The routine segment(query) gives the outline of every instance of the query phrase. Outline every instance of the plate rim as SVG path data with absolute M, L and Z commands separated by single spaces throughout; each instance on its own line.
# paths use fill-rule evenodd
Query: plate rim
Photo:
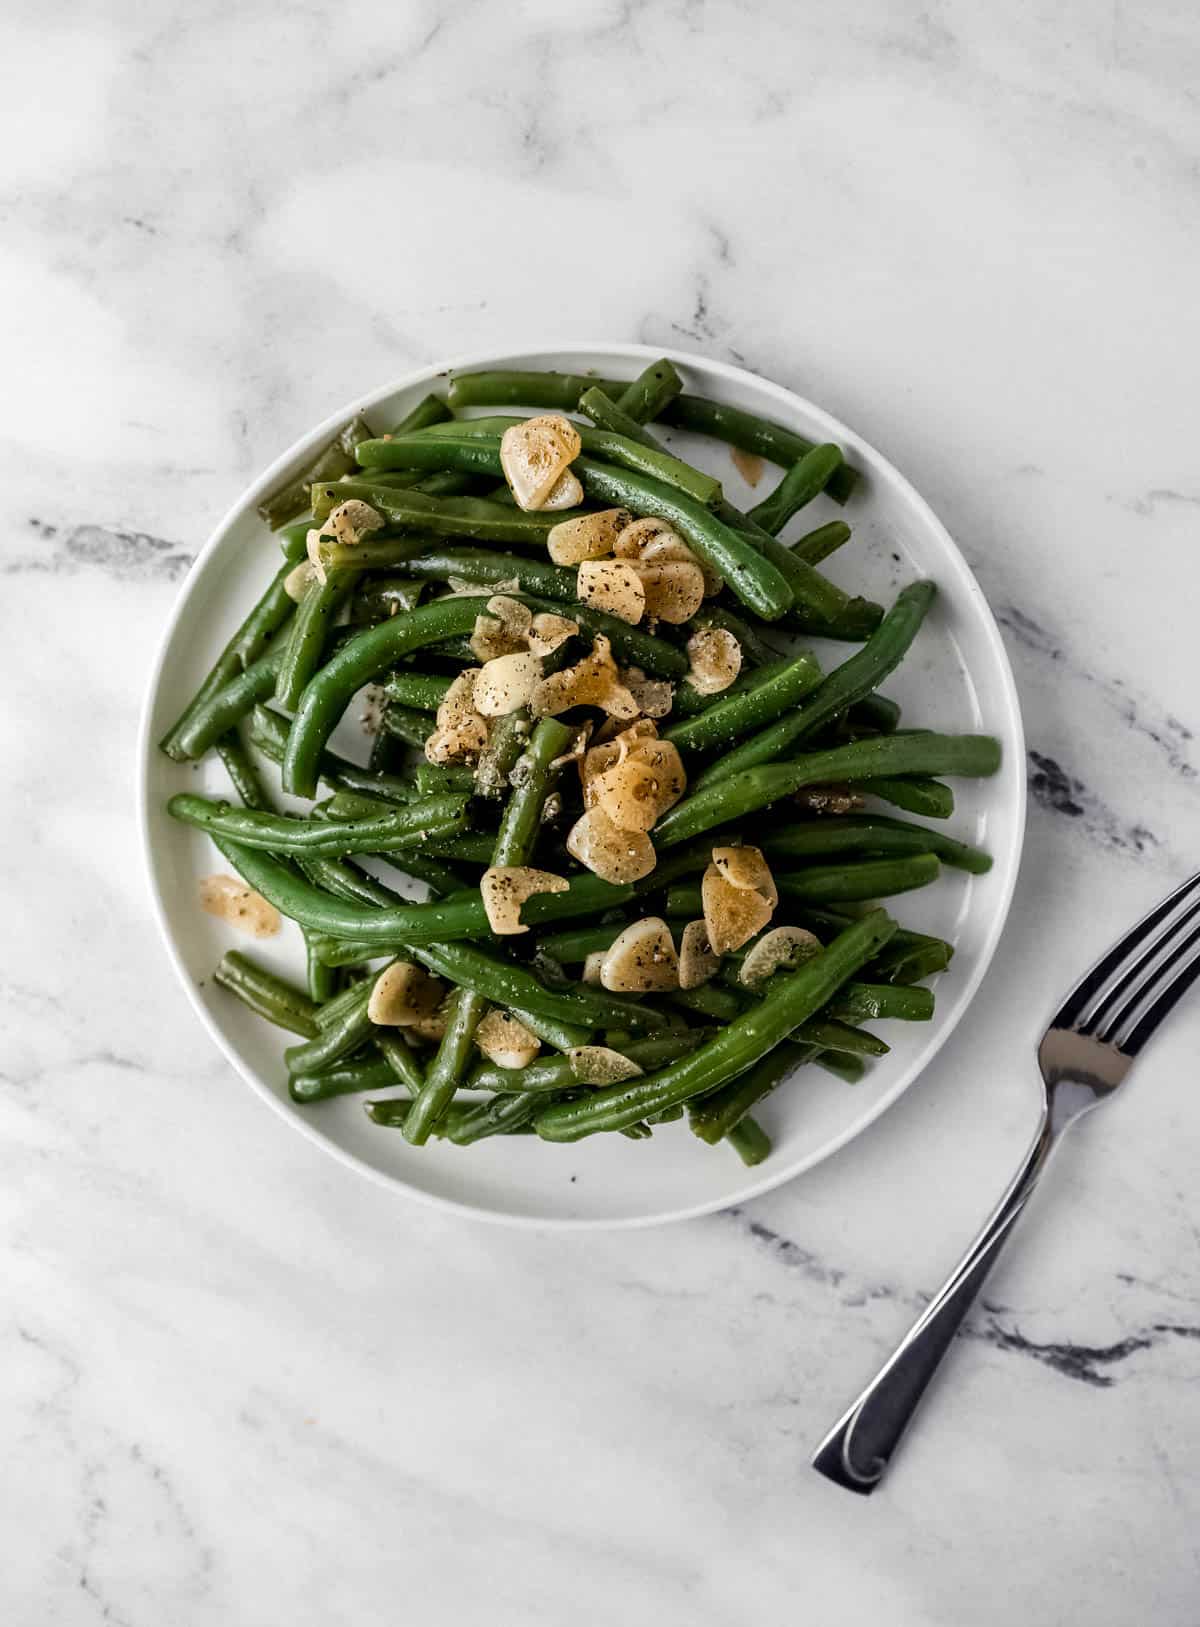
M 927 527 L 935 533 L 956 565 L 978 612 L 1006 706 L 1004 749 L 1025 762 L 1025 733 L 1016 683 L 996 618 L 968 562 L 939 516 L 912 483 L 877 447 L 808 398 L 748 368 L 676 347 L 578 339 L 563 343 L 510 344 L 470 352 L 415 368 L 347 402 L 296 439 L 245 487 L 219 519 L 189 567 L 157 641 L 142 702 L 136 750 L 137 829 L 145 878 L 158 930 L 174 972 L 203 1028 L 242 1080 L 287 1124 L 343 1164 L 392 1192 L 467 1219 L 520 1229 L 576 1232 L 630 1230 L 698 1218 L 750 1202 L 823 1163 L 876 1123 L 921 1077 L 971 1008 L 992 962 L 1011 909 L 1023 851 L 1027 814 L 1027 787 L 1024 772 L 1016 773 L 1014 818 L 1005 853 L 992 855 L 1003 880 L 1001 895 L 984 934 L 975 965 L 955 1011 L 918 1061 L 899 1071 L 896 1082 L 858 1118 L 818 1148 L 719 1197 L 652 1213 L 614 1217 L 551 1217 L 508 1213 L 427 1191 L 358 1157 L 296 1112 L 266 1084 L 225 1037 L 201 999 L 176 944 L 156 870 L 151 830 L 151 767 L 157 751 L 151 724 L 170 646 L 206 564 L 230 528 L 317 445 L 358 412 L 365 412 L 394 394 L 457 372 L 501 368 L 519 358 L 567 357 L 584 353 L 647 363 L 665 357 L 687 368 L 700 367 L 734 385 L 747 383 L 773 397 L 786 412 L 799 409 L 823 425 L 829 440 L 854 442 L 868 449 L 878 468 L 896 482 Z

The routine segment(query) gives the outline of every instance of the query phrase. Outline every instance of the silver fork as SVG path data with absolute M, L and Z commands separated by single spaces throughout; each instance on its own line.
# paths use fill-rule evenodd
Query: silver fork
M 1097 962 L 1064 1001 L 1039 1043 L 1038 1059 L 1045 1088 L 1041 1116 L 1031 1149 L 999 1203 L 947 1281 L 882 1368 L 817 1449 L 812 1466 L 840 1485 L 865 1495 L 878 1486 L 899 1441 L 981 1285 L 1067 1127 L 1117 1089 L 1139 1051 L 1200 973 L 1200 879 L 1197 873 L 1145 916 Z

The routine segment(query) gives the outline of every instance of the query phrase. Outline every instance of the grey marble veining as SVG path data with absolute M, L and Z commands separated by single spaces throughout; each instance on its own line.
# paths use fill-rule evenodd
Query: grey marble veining
M 860 1504 L 807 1471 L 808 1450 L 936 1285 L 1019 1157 L 1033 1124 L 1032 1036 L 1058 991 L 1136 913 L 1197 864 L 1198 840 L 1195 407 L 1199 20 L 1186 5 L 1067 5 L 679 3 L 133 6 L 17 5 L 5 11 L 0 255 L 9 385 L 0 404 L 0 617 L 5 653 L 0 1051 L 0 1618 L 30 1624 L 360 1623 L 401 1614 L 430 1623 L 742 1623 L 806 1617 L 837 1624 L 1191 1623 L 1200 1589 L 1200 1278 L 1195 1001 L 1155 1041 L 1128 1092 L 1078 1130 L 994 1277 L 886 1491 Z M 1026 709 L 1032 794 L 1028 848 L 1010 927 L 975 1009 L 918 1087 L 850 1149 L 748 1209 L 642 1235 L 557 1237 L 468 1226 L 358 1182 L 266 1113 L 208 1046 L 162 958 L 142 882 L 132 811 L 134 731 L 152 651 L 191 558 L 246 480 L 331 406 L 419 363 L 457 351 L 579 336 L 689 346 L 781 379 L 853 424 L 907 472 L 959 539 L 1000 620 Z

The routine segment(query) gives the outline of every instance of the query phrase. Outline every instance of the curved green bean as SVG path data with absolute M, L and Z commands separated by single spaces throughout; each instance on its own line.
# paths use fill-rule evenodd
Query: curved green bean
M 690 1129 L 702 1140 L 714 1146 L 730 1135 L 759 1102 L 772 1092 L 782 1080 L 812 1058 L 815 1047 L 785 1040 L 751 1068 L 701 1100 L 691 1102 L 687 1109 Z
M 229 951 L 222 958 L 212 975 L 215 984 L 234 996 L 256 1013 L 276 1025 L 309 1038 L 320 1032 L 315 1017 L 316 1005 L 301 990 L 255 963 L 237 951 Z
M 354 987 L 354 998 L 338 1011 L 337 1016 L 322 1027 L 317 1035 L 304 1043 L 284 1050 L 284 1059 L 290 1073 L 295 1075 L 319 1073 L 348 1056 L 373 1037 L 375 1026 L 366 1012 L 374 982 L 374 978 L 368 978 Z
M 313 510 L 319 521 L 327 516 L 331 509 L 349 498 L 361 498 L 382 514 L 389 526 L 401 531 L 416 531 L 427 535 L 467 537 L 478 540 L 543 547 L 551 526 L 576 516 L 581 510 L 525 512 L 512 505 L 481 498 L 433 496 L 415 489 L 391 490 L 365 476 L 361 479 L 313 487 Z M 481 459 L 459 458 L 456 473 L 500 473 L 498 446 L 492 456 Z M 408 445 L 423 438 L 408 437 L 403 444 Z
M 765 678 L 725 697 L 717 697 L 716 703 L 692 717 L 667 728 L 663 737 L 682 751 L 705 751 L 727 746 L 792 708 L 821 682 L 821 669 L 813 656 L 805 652 L 776 670 L 770 670 Z
M 432 971 L 508 1009 L 519 1008 L 585 1028 L 626 1028 L 639 1032 L 671 1028 L 671 1018 L 649 1005 L 577 984 L 566 990 L 551 989 L 518 963 L 501 960 L 470 943 L 425 943 L 412 946 L 411 955 Z
M 331 1099 L 348 1094 L 389 1088 L 398 1082 L 387 1060 L 380 1057 L 372 1057 L 365 1060 L 353 1061 L 333 1065 L 320 1072 L 290 1074 L 288 1082 L 289 1096 L 294 1103 L 302 1104 Z
M 543 1110 L 534 1121 L 538 1134 L 548 1140 L 571 1141 L 602 1130 L 618 1130 L 713 1088 L 757 1063 L 814 1013 L 829 1003 L 840 987 L 885 944 L 895 931 L 895 923 L 880 909 L 847 927 L 830 946 L 781 979 L 764 997 L 696 1051 L 650 1076 L 599 1090 L 583 1100 L 555 1104 Z
M 830 442 L 813 447 L 789 468 L 773 492 L 749 512 L 749 517 L 772 535 L 778 535 L 792 516 L 816 497 L 829 483 L 837 469 L 843 465 L 844 459 L 840 448 Z
M 934 818 L 948 818 L 953 815 L 955 804 L 953 789 L 929 777 L 882 777 L 870 778 L 859 783 L 856 788 L 864 794 L 875 797 L 907 812 Z
M 408 778 L 361 766 L 326 749 L 321 754 L 319 765 L 320 779 L 332 790 L 377 797 L 390 802 L 406 802 L 413 799 L 413 786 Z M 281 765 L 286 754 L 290 722 L 269 706 L 256 705 L 249 717 L 249 742 L 275 763 Z
M 933 583 L 923 580 L 904 589 L 862 649 L 824 678 L 803 707 L 768 724 L 698 776 L 693 789 L 704 789 L 759 764 L 773 762 L 855 702 L 872 693 L 882 679 L 895 669 L 915 638 L 937 591 Z
M 849 853 L 890 854 L 933 853 L 945 864 L 977 874 L 987 873 L 993 863 L 989 854 L 928 828 L 878 814 L 823 816 L 798 824 L 767 828 L 761 833 L 758 844 L 768 855 L 791 859 L 805 859 Z
M 433 797 L 394 808 L 373 819 L 329 821 L 296 818 L 214 802 L 187 792 L 171 797 L 166 809 L 172 817 L 244 846 L 276 853 L 315 854 L 336 857 L 357 853 L 387 853 L 421 845 L 466 829 L 468 799 L 460 795 Z
M 323 582 L 314 577 L 308 584 L 291 625 L 278 670 L 275 688 L 275 698 L 278 704 L 289 710 L 294 709 L 305 686 L 319 666 L 336 618 L 350 594 L 354 581 L 352 573 L 331 570 Z

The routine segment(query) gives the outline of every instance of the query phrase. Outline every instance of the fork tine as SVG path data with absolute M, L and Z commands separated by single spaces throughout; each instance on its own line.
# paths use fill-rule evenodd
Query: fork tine
M 1200 886 L 1200 872 L 1186 881 L 1130 929 L 1092 968 L 1066 998 L 1053 1020 L 1054 1027 L 1074 1027 L 1077 1019 L 1124 961 L 1163 920 L 1167 918 L 1178 904 Z
M 1192 926 L 1200 912 L 1200 899 L 1195 899 L 1154 936 L 1144 950 L 1120 969 L 1115 982 L 1104 990 L 1089 1010 L 1082 1014 L 1075 1026 L 1082 1033 L 1093 1033 L 1106 1040 L 1141 1000 L 1165 970 L 1176 964 L 1192 940 L 1180 941 L 1184 930 Z
M 1123 1038 L 1118 1037 L 1118 1048 L 1127 1056 L 1135 1056 L 1180 999 L 1200 975 L 1200 952 L 1196 952 L 1175 974 Z M 1196 950 L 1200 943 L 1200 927 L 1189 938 L 1184 950 Z

